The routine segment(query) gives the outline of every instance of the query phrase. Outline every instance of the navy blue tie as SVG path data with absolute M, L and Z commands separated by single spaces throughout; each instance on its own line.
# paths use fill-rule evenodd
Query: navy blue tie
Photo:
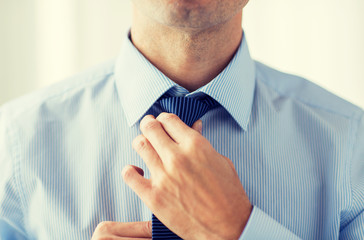
M 210 97 L 206 95 L 202 96 L 197 99 L 189 97 L 171 97 L 167 96 L 162 96 L 158 102 L 162 111 L 176 114 L 187 125 L 191 127 L 193 123 L 202 117 L 206 113 L 215 106 L 216 106 L 217 102 Z M 182 239 L 171 231 L 159 221 L 157 217 L 153 213 L 152 218 L 152 239 L 172 239 Z

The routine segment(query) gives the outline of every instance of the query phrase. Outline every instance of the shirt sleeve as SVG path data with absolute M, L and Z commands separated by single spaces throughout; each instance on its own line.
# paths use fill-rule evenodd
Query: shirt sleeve
M 293 233 L 278 222 L 265 213 L 260 209 L 258 207 L 254 206 L 251 214 L 247 224 L 244 230 L 239 239 L 239 240 L 260 239 L 282 240 L 286 239 L 293 240 L 297 240 L 301 239 Z
M 364 117 L 362 113 L 361 121 L 360 119 L 358 127 L 354 132 L 355 138 L 352 159 L 350 163 L 350 175 L 351 197 L 351 201 L 349 207 L 349 209 L 345 212 L 345 216 L 341 224 L 340 235 L 340 239 L 344 240 L 349 239 L 364 239 Z
M 23 218 L 22 207 L 18 189 L 17 187 L 16 170 L 16 165 L 15 160 L 12 156 L 12 144 L 10 140 L 10 134 L 5 123 L 5 119 L 4 113 L 0 111 L 0 239 L 4 240 L 13 239 L 26 239 L 26 235 L 23 226 Z

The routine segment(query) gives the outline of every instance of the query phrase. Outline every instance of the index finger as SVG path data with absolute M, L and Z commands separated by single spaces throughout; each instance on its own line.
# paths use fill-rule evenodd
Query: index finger
M 170 113 L 166 113 L 164 112 L 159 115 L 156 119 L 161 123 L 164 129 L 168 134 L 168 135 L 172 137 L 174 141 L 178 143 L 183 143 L 181 142 L 186 141 L 187 137 L 191 136 L 194 134 L 196 134 L 196 130 L 190 127 L 183 122 L 177 115 Z
M 140 128 L 144 136 L 145 136 L 156 151 L 160 157 L 162 161 L 170 156 L 176 146 L 176 144 L 173 139 L 169 136 L 159 121 L 154 118 L 154 116 L 148 115 L 141 120 L 140 124 Z

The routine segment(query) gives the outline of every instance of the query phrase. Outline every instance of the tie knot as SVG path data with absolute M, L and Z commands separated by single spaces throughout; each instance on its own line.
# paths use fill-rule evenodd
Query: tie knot
M 201 118 L 204 115 L 213 107 L 216 105 L 216 101 L 207 95 L 202 98 L 197 99 L 192 97 L 162 97 L 158 102 L 162 110 L 162 111 L 171 113 L 175 114 L 184 122 L 189 126 L 192 126 L 194 122 Z

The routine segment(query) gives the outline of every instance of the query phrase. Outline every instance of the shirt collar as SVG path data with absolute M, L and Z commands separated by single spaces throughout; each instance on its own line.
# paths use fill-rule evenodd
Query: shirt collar
M 225 69 L 214 79 L 211 82 L 191 93 L 175 83 L 162 73 L 145 58 L 134 46 L 128 36 L 124 41 L 120 54 L 116 62 L 115 69 L 115 77 L 116 85 L 120 100 L 129 125 L 130 126 L 134 125 L 164 93 L 173 88 L 190 95 L 198 94 L 202 92 L 210 96 L 220 103 L 225 109 L 244 130 L 246 130 L 249 122 L 253 102 L 255 83 L 255 65 L 250 56 L 247 43 L 244 35 L 239 47 L 233 58 Z

